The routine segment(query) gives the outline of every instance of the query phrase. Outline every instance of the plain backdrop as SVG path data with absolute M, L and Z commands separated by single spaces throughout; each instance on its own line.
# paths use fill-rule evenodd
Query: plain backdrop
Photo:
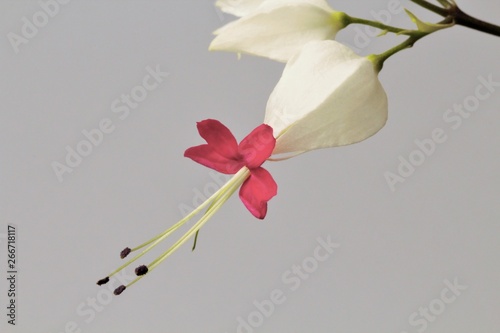
M 314 151 L 283 162 L 265 163 L 279 185 L 279 195 L 270 201 L 266 220 L 255 220 L 235 195 L 202 229 L 195 252 L 188 243 L 145 278 L 118 297 L 111 297 L 110 286 L 99 287 L 94 283 L 121 264 L 118 254 L 126 246 L 135 246 L 177 222 L 185 210 L 224 180 L 215 173 L 183 157 L 185 148 L 203 143 L 195 128 L 196 122 L 210 117 L 224 122 L 239 140 L 262 122 L 267 99 L 280 76 L 284 65 L 265 59 L 207 50 L 214 30 L 235 18 L 219 12 L 209 0 L 117 1 L 69 1 L 43 23 L 42 5 L 50 1 L 0 1 L 0 154 L 1 158 L 0 283 L 1 332 L 205 332 L 209 333 L 252 332 L 363 332 L 384 333 L 421 332 L 492 333 L 500 327 L 500 241 L 500 161 L 499 156 L 500 86 L 493 86 L 488 98 L 474 98 L 482 78 L 500 82 L 500 38 L 460 27 L 438 32 L 388 60 L 380 76 L 390 101 L 389 120 L 385 127 L 369 140 L 347 147 Z M 389 19 L 391 25 L 413 27 L 405 13 L 385 15 L 399 1 L 328 1 L 335 8 L 360 17 Z M 8 223 L 17 227 L 17 321 L 15 326 L 7 325 L 6 235 Z M 75 149 L 85 138 L 83 132 L 98 128 L 103 120 L 114 129 L 60 181 L 53 170 L 54 162 L 65 163 L 68 148 Z M 403 39 L 392 36 L 376 37 L 362 26 L 351 26 L 337 37 L 363 55 L 381 52 Z M 129 112 L 114 112 L 122 95 L 141 85 L 149 69 L 170 73 Z M 458 0 L 466 13 L 500 24 L 500 3 L 493 1 Z M 15 52 L 8 39 L 35 16 L 44 25 Z M 391 190 L 386 180 L 387 172 L 398 174 L 399 165 L 412 157 L 419 165 Z M 313 259 L 319 237 L 339 244 L 323 262 Z M 422 159 L 417 142 L 427 142 L 436 130 L 447 138 Z M 136 264 L 147 264 L 180 236 L 180 232 Z M 400 2 L 425 20 L 440 19 L 407 1 Z M 462 116 L 452 110 L 464 105 L 473 111 Z M 272 295 L 281 295 L 279 304 L 270 305 Z M 462 289 L 451 291 L 448 284 L 458 284 Z M 131 277 L 132 266 L 122 278 Z

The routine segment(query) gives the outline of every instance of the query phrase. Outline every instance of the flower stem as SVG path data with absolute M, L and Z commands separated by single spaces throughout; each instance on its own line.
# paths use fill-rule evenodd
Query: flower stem
M 428 2 L 424 0 L 410 0 L 413 2 L 421 6 L 422 7 L 427 9 L 435 13 L 444 17 L 448 16 L 449 15 L 449 11 L 445 8 L 440 7 Z
M 350 16 L 344 13 L 344 17 L 343 18 L 346 26 L 350 24 L 361 24 L 374 27 L 379 29 L 397 34 L 404 34 L 409 35 L 415 32 L 410 30 L 387 25 L 377 21 L 374 21 Z
M 500 37 L 500 26 L 496 25 L 480 20 L 469 15 L 464 13 L 460 8 L 456 7 L 452 9 L 453 11 L 453 16 L 456 24 L 460 25 L 482 32 L 490 34 L 495 36 Z
M 404 41 L 400 44 L 392 48 L 387 51 L 380 54 L 373 54 L 366 57 L 371 60 L 374 65 L 376 71 L 380 72 L 382 70 L 384 63 L 388 58 L 397 53 L 405 49 L 413 47 L 413 45 L 420 39 L 427 35 L 427 34 L 411 36 Z
M 500 26 L 475 18 L 464 12 L 453 2 L 455 1 L 450 1 L 448 8 L 443 8 L 430 3 L 424 0 L 410 0 L 413 2 L 435 13 L 444 17 L 452 18 L 457 25 L 461 25 L 478 31 L 490 34 L 495 36 L 500 37 Z

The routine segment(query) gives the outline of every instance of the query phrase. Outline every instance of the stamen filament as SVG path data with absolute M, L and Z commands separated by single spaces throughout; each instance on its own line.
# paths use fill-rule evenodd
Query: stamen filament
M 235 174 L 231 180 L 227 182 L 224 186 L 211 197 L 215 197 L 213 201 L 205 213 L 196 224 L 191 227 L 182 237 L 167 250 L 156 259 L 151 262 L 147 267 L 149 272 L 151 271 L 181 246 L 199 230 L 220 208 L 234 193 L 248 177 L 250 175 L 250 171 L 245 166 Z M 127 287 L 129 287 L 141 279 L 145 275 L 140 275 L 128 284 Z
M 220 197 L 223 192 L 227 191 L 227 189 L 232 187 L 235 182 L 238 182 L 240 173 L 247 168 L 242 168 L 239 172 L 234 175 L 232 179 L 231 179 L 212 195 L 199 206 L 190 213 L 175 224 L 163 232 L 144 243 L 130 250 L 132 251 L 130 252 L 138 250 L 148 245 L 150 245 L 139 254 L 129 260 L 107 276 L 108 278 L 114 275 L 134 262 L 143 256 L 159 243 L 175 231 L 198 213 L 209 204 L 212 203 L 207 211 L 213 207 L 214 202 L 218 201 Z
M 138 250 L 152 243 L 161 238 L 166 234 L 175 231 L 178 227 L 182 225 L 196 215 L 211 202 L 217 199 L 217 196 L 221 193 L 224 188 L 231 180 L 223 186 L 213 194 L 207 199 L 199 206 L 178 222 L 173 226 L 142 244 L 132 249 L 131 248 L 131 252 Z
M 188 221 L 183 219 L 165 231 L 163 232 L 157 237 L 151 241 L 147 241 L 149 245 L 152 241 L 154 243 L 140 253 L 135 256 L 122 265 L 120 266 L 114 271 L 108 275 L 108 278 L 116 274 L 120 271 L 128 266 L 143 256 L 159 243 L 184 224 L 184 223 Z M 144 246 L 139 247 L 140 248 Z
M 182 245 L 202 227 L 220 208 L 232 195 L 240 186 L 242 182 L 246 179 L 249 174 L 249 170 L 245 168 L 244 172 L 242 172 L 241 181 L 232 185 L 225 193 L 221 195 L 218 199 L 196 224 L 188 231 L 169 249 L 163 254 L 148 265 L 149 271 L 153 270 L 153 269 L 165 259 L 178 248 Z

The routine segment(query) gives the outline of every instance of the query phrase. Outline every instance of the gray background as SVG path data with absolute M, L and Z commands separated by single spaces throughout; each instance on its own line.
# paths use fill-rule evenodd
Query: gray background
M 234 19 L 215 9 L 212 1 L 70 1 L 15 55 L 6 35 L 10 32 L 20 34 L 23 15 L 29 18 L 41 8 L 37 1 L 1 1 L 0 10 L 1 176 L 1 233 L 5 234 L 8 223 L 18 225 L 18 326 L 6 325 L 6 278 L 1 276 L 1 331 L 24 332 L 237 332 L 238 317 L 247 319 L 256 309 L 254 302 L 269 299 L 271 291 L 280 289 L 287 299 L 253 332 L 495 332 L 500 325 L 499 216 L 499 148 L 500 96 L 499 88 L 454 130 L 442 117 L 448 109 L 474 95 L 479 75 L 500 81 L 498 61 L 500 39 L 460 27 L 437 33 L 388 61 L 380 76 L 390 100 L 389 123 L 374 137 L 353 146 L 311 152 L 285 162 L 265 163 L 279 185 L 279 194 L 270 203 L 265 221 L 255 220 L 234 196 L 201 232 L 197 250 L 192 254 L 189 243 L 120 297 L 110 298 L 106 287 L 98 288 L 94 283 L 121 263 L 117 255 L 123 247 L 136 245 L 169 226 L 182 217 L 181 205 L 191 205 L 197 192 L 214 183 L 209 170 L 181 156 L 186 148 L 203 142 L 195 130 L 196 121 L 212 117 L 226 124 L 239 140 L 262 121 L 267 98 L 282 73 L 283 64 L 247 56 L 238 61 L 234 54 L 207 52 L 213 30 Z M 104 117 L 112 120 L 115 130 L 60 183 L 51 167 L 53 161 L 64 162 L 66 150 L 85 138 L 80 131 L 94 129 Z M 448 139 L 393 192 L 385 181 L 384 172 L 397 172 L 400 157 L 407 158 L 417 147 L 414 141 L 429 138 L 435 128 L 443 129 Z M 111 102 L 141 83 L 148 66 L 171 73 L 125 120 L 111 110 Z M 314 253 L 318 237 L 330 237 L 341 246 L 293 291 L 281 276 Z M 425 328 L 411 325 L 408 318 L 420 308 L 438 304 L 446 282 L 455 280 L 468 287 Z M 387 36 L 359 43 L 359 27 L 350 27 L 337 37 L 365 54 L 382 51 L 401 39 Z M 388 1 L 330 1 L 332 7 L 370 19 L 372 11 L 387 10 Z M 476 16 L 500 24 L 500 3 L 492 1 L 460 0 L 463 9 Z M 391 24 L 411 27 L 407 16 L 400 14 L 391 16 Z M 6 272 L 5 238 L 0 238 L 2 272 Z M 437 20 L 406 1 L 402 2 L 426 19 Z M 141 262 L 147 263 L 161 252 L 161 248 Z

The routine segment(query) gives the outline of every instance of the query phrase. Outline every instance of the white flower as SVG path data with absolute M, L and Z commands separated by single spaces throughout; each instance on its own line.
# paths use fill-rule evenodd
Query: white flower
M 213 33 L 217 35 L 210 45 L 209 49 L 251 54 L 270 58 L 277 61 L 286 62 L 309 41 L 330 39 L 335 38 L 336 33 L 345 26 L 342 18 L 344 13 L 334 11 L 325 0 L 266 0 L 255 9 L 251 10 L 243 9 L 241 13 L 248 13 L 241 18 L 228 24 Z
M 266 0 L 218 0 L 215 5 L 220 8 L 224 12 L 236 16 L 241 17 L 248 14 L 262 4 Z
M 264 122 L 272 127 L 277 141 L 273 154 L 298 153 L 316 149 L 346 145 L 362 141 L 379 131 L 386 124 L 388 109 L 387 95 L 378 79 L 378 74 L 371 61 L 354 53 L 351 49 L 335 41 L 315 41 L 305 45 L 301 52 L 295 55 L 286 66 L 280 80 L 269 98 Z

